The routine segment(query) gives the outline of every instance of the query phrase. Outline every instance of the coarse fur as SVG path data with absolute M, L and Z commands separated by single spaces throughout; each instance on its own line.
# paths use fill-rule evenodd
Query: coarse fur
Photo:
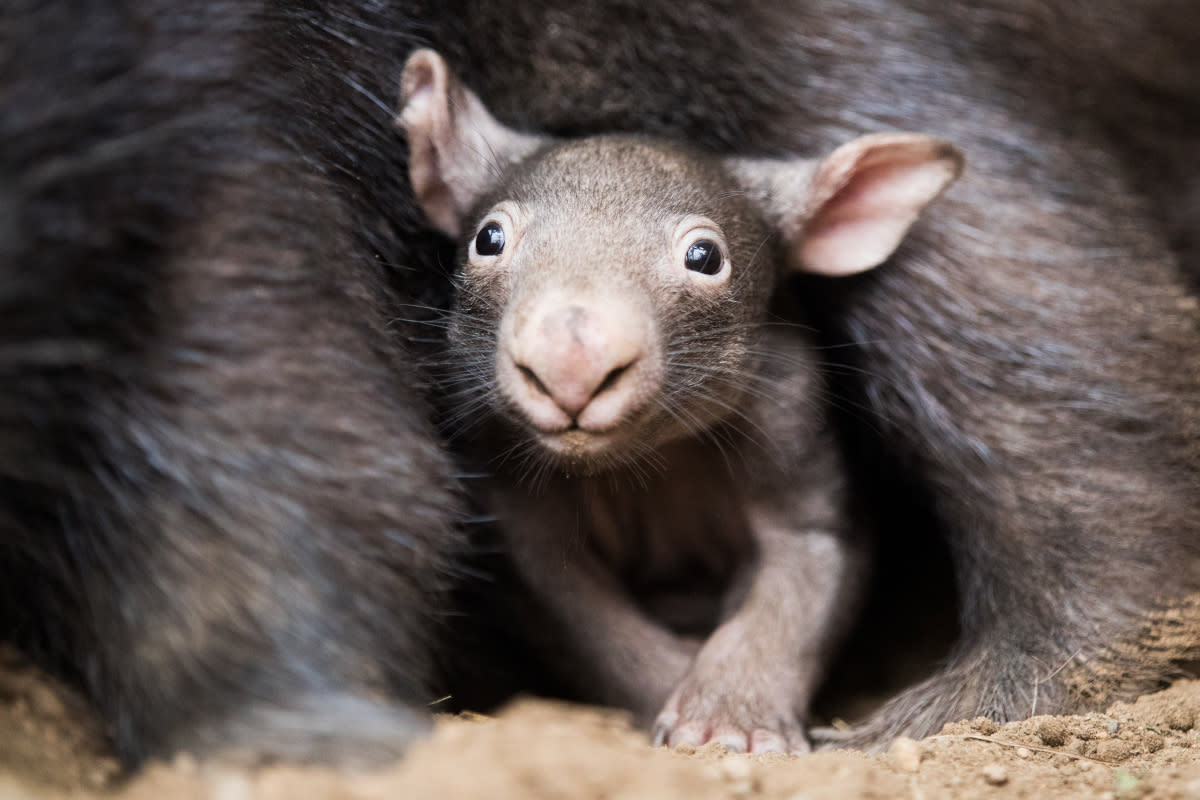
M 393 756 L 428 724 L 416 708 L 430 702 L 434 650 L 460 535 L 453 469 L 430 423 L 401 330 L 388 330 L 398 303 L 423 291 L 404 271 L 437 265 L 413 260 L 427 236 L 395 209 L 407 203 L 399 140 L 371 92 L 391 85 L 409 38 L 361 7 L 352 21 L 331 9 L 284 9 L 248 2 L 99 4 L 17 2 L 3 11 L 4 46 L 0 50 L 0 632 L 49 668 L 75 681 L 95 703 L 118 752 L 128 765 L 181 750 L 251 758 L 374 760 Z

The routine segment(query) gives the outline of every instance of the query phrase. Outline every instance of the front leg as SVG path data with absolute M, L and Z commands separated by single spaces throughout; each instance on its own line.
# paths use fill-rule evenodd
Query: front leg
M 547 628 L 536 632 L 546 657 L 558 674 L 583 700 L 632 710 L 644 724 L 651 721 L 686 672 L 699 646 L 647 618 L 615 575 L 591 550 L 583 539 L 574 509 L 558 508 L 546 497 L 537 503 L 513 502 L 515 495 L 501 499 L 506 535 L 515 564 L 540 605 Z
M 790 527 L 785 513 L 755 509 L 750 518 L 759 549 L 759 560 L 742 607 L 716 630 L 702 648 L 686 676 L 667 701 L 655 724 L 655 744 L 680 745 L 719 741 L 734 752 L 808 752 L 810 748 L 804 729 L 810 701 L 841 637 L 857 609 L 866 559 L 859 542 L 843 532 L 819 529 L 797 530 Z

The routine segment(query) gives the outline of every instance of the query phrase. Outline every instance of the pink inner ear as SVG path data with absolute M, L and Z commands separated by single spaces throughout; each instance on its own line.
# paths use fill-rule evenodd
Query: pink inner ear
M 848 165 L 835 154 L 814 176 L 813 194 L 818 198 L 832 191 L 832 195 L 818 205 L 805 227 L 798 255 L 800 269 L 835 276 L 853 274 L 878 266 L 892 254 L 925 205 L 935 198 L 957 174 L 958 162 L 944 157 L 929 147 L 884 146 L 862 154 Z
M 410 86 L 405 88 L 406 103 L 402 113 L 411 116 L 419 116 L 426 113 L 433 94 L 433 83 L 423 75 Z
M 462 216 L 483 192 L 491 186 L 503 166 L 520 160 L 538 148 L 546 139 L 537 135 L 520 133 L 503 125 L 492 116 L 478 98 L 458 82 L 440 56 L 430 50 L 418 50 L 411 55 L 402 75 L 405 104 L 396 119 L 407 135 L 409 146 L 409 175 L 414 194 L 426 216 L 438 229 L 452 236 L 458 236 Z

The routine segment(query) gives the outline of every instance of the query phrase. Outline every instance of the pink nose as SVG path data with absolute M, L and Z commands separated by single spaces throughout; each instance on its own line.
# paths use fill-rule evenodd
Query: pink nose
M 547 310 L 520 339 L 513 355 L 517 368 L 534 391 L 548 398 L 573 420 L 580 416 L 595 398 L 619 386 L 641 355 L 644 337 L 640 331 L 618 325 L 600 314 L 578 304 Z

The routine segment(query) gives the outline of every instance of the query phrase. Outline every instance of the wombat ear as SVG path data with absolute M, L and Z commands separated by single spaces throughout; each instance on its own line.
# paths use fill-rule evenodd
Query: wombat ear
M 924 135 L 899 133 L 864 136 L 840 147 L 822 161 L 737 159 L 730 165 L 734 173 L 767 210 L 770 220 L 784 237 L 792 269 L 834 276 L 843 276 L 865 271 L 881 264 L 894 252 L 923 209 L 940 195 L 961 173 L 964 158 L 956 148 L 941 140 Z
M 395 123 L 405 130 L 409 144 L 409 174 L 415 197 L 426 215 L 436 228 L 452 236 L 461 233 L 462 217 L 484 192 L 493 186 L 505 167 L 524 158 L 546 142 L 548 138 L 518 132 L 505 126 L 493 117 L 476 95 L 462 85 L 439 54 L 432 50 L 424 49 L 414 52 L 406 62 L 401 79 L 403 102 Z

